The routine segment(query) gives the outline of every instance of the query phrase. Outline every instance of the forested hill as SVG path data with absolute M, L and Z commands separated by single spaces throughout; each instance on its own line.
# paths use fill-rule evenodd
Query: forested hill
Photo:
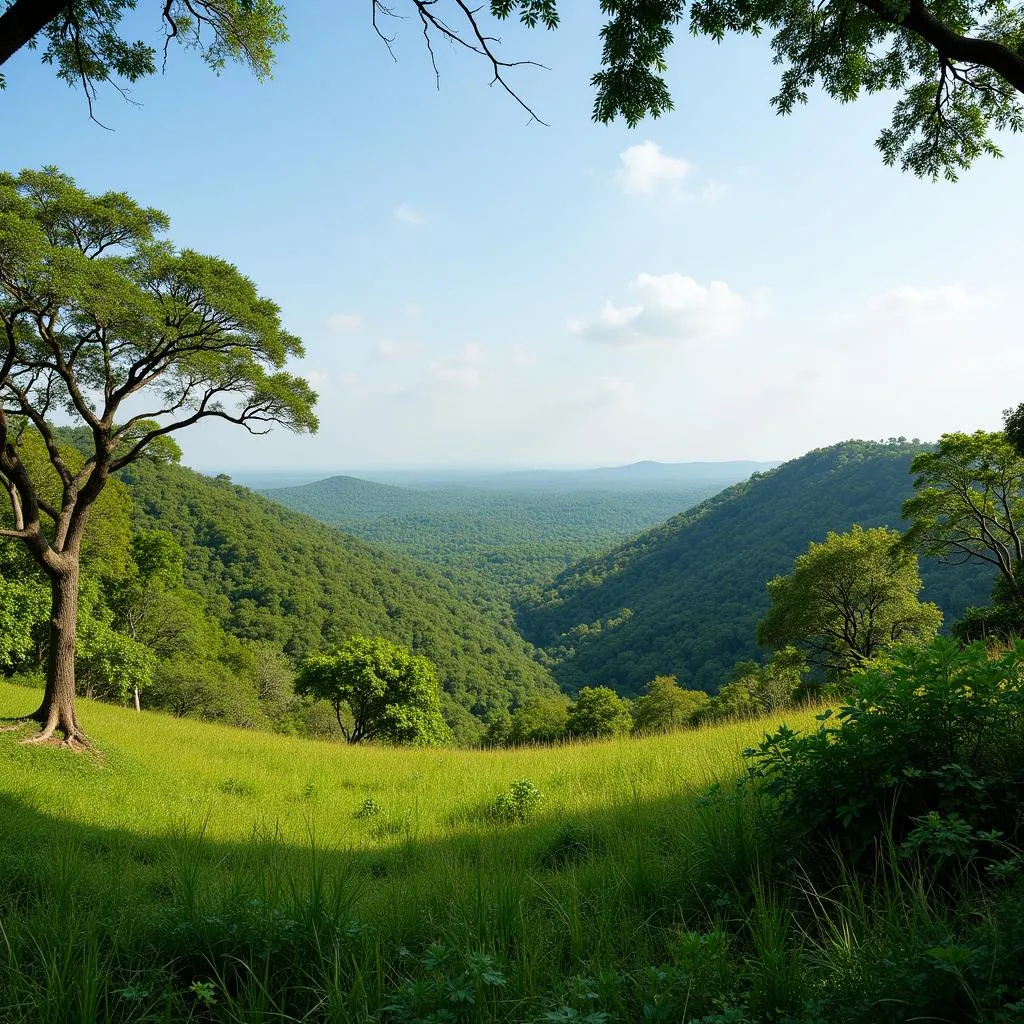
M 387 636 L 430 658 L 437 666 L 447 691 L 457 703 L 479 716 L 537 691 L 555 692 L 554 682 L 516 631 L 508 606 L 479 595 L 469 596 L 435 569 L 374 547 L 270 501 L 223 478 L 208 478 L 182 467 L 138 463 L 123 475 L 133 497 L 137 526 L 169 530 L 185 548 L 187 585 L 205 598 L 210 611 L 233 635 L 270 641 L 297 657 L 355 633 Z
M 521 473 L 452 482 L 397 487 L 342 475 L 296 487 L 265 489 L 261 493 L 279 503 L 370 541 L 476 579 L 477 588 L 521 600 L 527 590 L 546 584 L 576 560 L 600 552 L 692 506 L 751 473 L 751 463 L 700 464 L 663 467 L 653 463 L 608 470 Z
M 855 522 L 867 527 L 883 525 L 902 530 L 901 504 L 912 492 L 911 461 L 922 446 L 852 441 L 818 450 L 731 487 L 711 499 L 599 557 L 584 560 L 562 574 L 538 601 L 520 609 L 519 623 L 524 635 L 559 660 L 554 673 L 564 687 L 603 684 L 634 694 L 657 674 L 676 674 L 685 685 L 714 690 L 726 680 L 735 661 L 758 657 L 755 626 L 769 605 L 765 585 L 773 576 L 787 572 L 811 540 L 823 540 L 828 531 L 846 532 Z M 981 568 L 944 566 L 922 559 L 923 598 L 938 603 L 948 622 L 960 616 L 965 606 L 987 603 L 993 576 Z

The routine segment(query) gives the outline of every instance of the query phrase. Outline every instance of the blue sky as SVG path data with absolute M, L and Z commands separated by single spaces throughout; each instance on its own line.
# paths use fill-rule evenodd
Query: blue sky
M 222 424 L 180 434 L 188 465 L 217 470 L 260 466 L 322 469 L 451 465 L 609 465 L 635 461 L 789 457 L 849 437 L 919 436 L 999 426 L 1001 409 L 1024 400 L 1024 353 L 1013 313 L 1020 293 L 1024 139 L 1001 139 L 1006 159 L 982 161 L 956 185 L 921 181 L 882 165 L 872 141 L 888 120 L 892 96 L 841 106 L 822 96 L 783 119 L 768 104 L 778 81 L 764 40 L 679 40 L 670 57 L 675 113 L 632 129 L 592 124 L 590 78 L 599 61 L 597 3 L 563 3 L 563 26 L 555 33 L 502 28 L 506 51 L 543 62 L 551 70 L 519 69 L 513 83 L 550 126 L 532 125 L 476 59 L 439 45 L 440 91 L 414 22 L 395 22 L 397 64 L 372 32 L 364 4 L 289 3 L 291 42 L 282 48 L 274 79 L 261 85 L 239 68 L 213 77 L 193 54 L 173 52 L 166 74 L 132 87 L 133 106 L 102 90 L 96 112 L 111 131 L 89 122 L 84 102 L 26 50 L 9 62 L 0 104 L 8 169 L 55 163 L 91 190 L 122 189 L 170 214 L 174 242 L 231 259 L 282 307 L 285 324 L 307 345 L 301 367 L 321 394 L 319 435 L 252 438 Z M 135 27 L 156 39 L 155 4 L 144 0 Z

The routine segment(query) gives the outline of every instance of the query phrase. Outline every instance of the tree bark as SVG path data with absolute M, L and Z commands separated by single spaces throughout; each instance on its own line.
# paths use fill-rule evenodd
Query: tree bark
M 58 731 L 63 734 L 65 744 L 72 747 L 89 746 L 88 741 L 78 722 L 75 709 L 75 646 L 77 623 L 79 568 L 77 557 L 72 557 L 61 568 L 50 572 L 51 590 L 51 608 L 46 686 L 41 706 L 31 717 L 42 725 L 42 731 L 29 742 L 39 742 L 49 739 Z
M 0 15 L 0 66 L 33 38 L 63 10 L 70 6 L 68 0 L 17 0 Z

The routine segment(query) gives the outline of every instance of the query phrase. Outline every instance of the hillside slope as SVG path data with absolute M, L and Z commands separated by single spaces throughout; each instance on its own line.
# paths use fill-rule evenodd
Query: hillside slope
M 383 635 L 403 643 L 437 664 L 446 692 L 462 707 L 480 716 L 531 693 L 556 690 L 551 677 L 517 633 L 508 606 L 480 595 L 470 596 L 436 570 L 396 554 L 386 553 L 222 479 L 209 479 L 183 467 L 137 464 L 124 477 L 134 500 L 137 526 L 171 531 L 186 550 L 186 584 L 203 596 L 211 613 L 234 635 L 280 644 L 290 655 L 300 656 L 356 633 Z
M 756 623 L 768 606 L 765 582 L 789 569 L 811 540 L 823 540 L 828 531 L 845 532 L 855 523 L 901 529 L 900 504 L 913 492 L 909 466 L 921 446 L 852 441 L 815 451 L 727 489 L 711 499 L 599 557 L 584 560 L 560 576 L 538 601 L 519 610 L 519 623 L 524 635 L 556 657 L 555 675 L 564 687 L 603 684 L 633 694 L 658 673 L 674 673 L 687 685 L 714 690 L 725 681 L 734 662 L 760 655 L 754 638 Z M 923 598 L 938 603 L 948 622 L 958 617 L 967 605 L 986 603 L 993 578 L 987 571 L 969 566 L 953 568 L 922 560 Z

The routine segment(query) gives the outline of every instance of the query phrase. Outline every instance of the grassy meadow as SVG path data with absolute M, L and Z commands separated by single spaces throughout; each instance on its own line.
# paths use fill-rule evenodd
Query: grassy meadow
M 887 934 L 938 942 L 951 925 L 912 884 L 871 898 L 852 880 L 829 890 L 774 881 L 772 838 L 758 813 L 756 793 L 733 785 L 742 769 L 741 752 L 775 722 L 747 722 L 651 738 L 561 747 L 494 751 L 347 747 L 186 721 L 83 701 L 80 714 L 100 754 L 20 745 L 15 734 L 0 735 L 0 1021 L 586 1021 L 801 1021 L 837 1019 L 829 1005 L 882 1006 L 864 987 Z M 542 798 L 518 817 L 493 814 L 496 798 L 520 779 L 531 779 Z M 37 694 L 0 684 L 0 715 L 27 712 Z M 898 991 L 887 1008 L 844 1020 L 902 1020 Z M 968 999 L 954 972 L 942 977 L 955 1006 Z M 795 729 L 812 724 L 812 710 L 784 716 Z

